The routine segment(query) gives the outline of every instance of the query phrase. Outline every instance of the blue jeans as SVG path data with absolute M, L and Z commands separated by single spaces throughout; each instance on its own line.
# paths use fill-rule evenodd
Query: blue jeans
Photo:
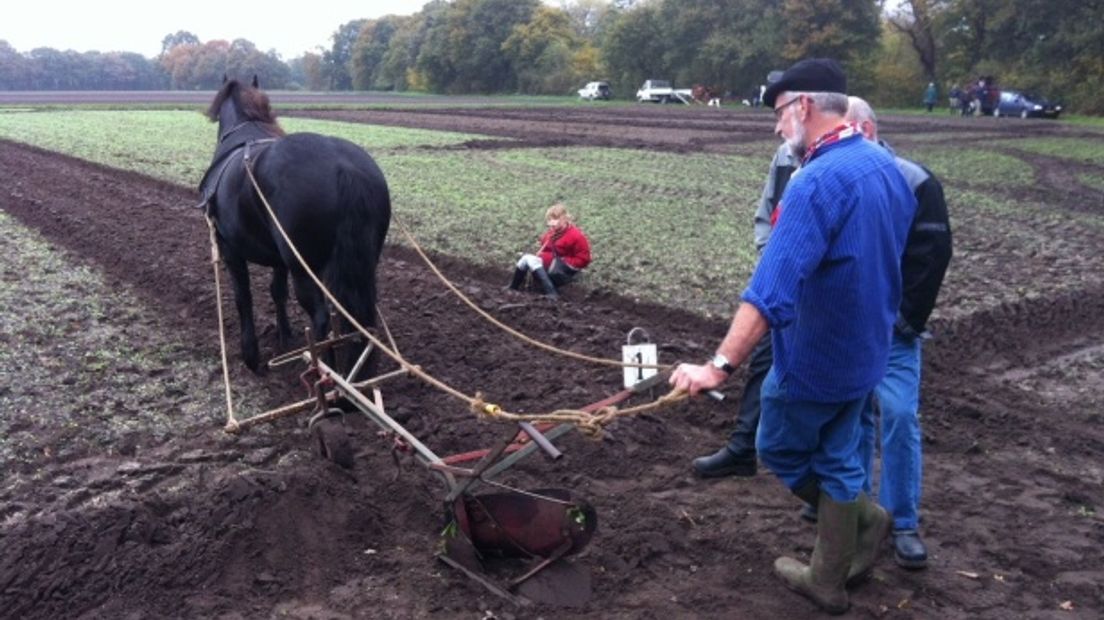
M 886 375 L 874 390 L 875 399 L 880 413 L 882 466 L 879 484 L 879 503 L 892 515 L 894 530 L 915 530 L 918 526 L 918 512 L 921 495 L 922 475 L 922 457 L 921 434 L 918 414 L 921 365 L 922 339 L 902 337 L 894 333 Z M 873 401 L 862 413 L 863 461 L 867 474 L 863 489 L 871 495 L 876 431 Z
M 840 403 L 824 403 L 794 400 L 787 397 L 785 385 L 780 384 L 773 367 L 764 380 L 761 393 L 761 415 L 756 442 L 759 458 L 792 491 L 816 479 L 821 490 L 838 502 L 854 502 L 862 490 L 866 475 L 860 450 L 861 438 L 860 418 L 870 396 Z

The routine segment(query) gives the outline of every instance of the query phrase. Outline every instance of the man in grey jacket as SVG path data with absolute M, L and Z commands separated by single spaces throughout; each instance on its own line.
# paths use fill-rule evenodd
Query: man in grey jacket
M 713 454 L 694 459 L 693 468 L 696 474 L 704 478 L 715 478 L 733 475 L 740 476 L 754 476 L 757 471 L 757 458 L 755 446 L 755 439 L 760 417 L 760 389 L 772 363 L 771 336 L 769 330 L 758 342 L 750 355 L 748 375 L 741 398 L 735 427 L 726 445 Z M 769 239 L 773 225 L 773 218 L 788 181 L 800 163 L 787 143 L 783 143 L 778 148 L 772 160 L 761 198 L 758 203 L 754 219 L 754 239 L 757 251 L 761 254 Z

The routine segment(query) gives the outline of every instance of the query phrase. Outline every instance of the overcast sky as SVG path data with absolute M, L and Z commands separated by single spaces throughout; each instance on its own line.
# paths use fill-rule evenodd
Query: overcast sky
M 247 39 L 263 51 L 274 49 L 287 61 L 320 46 L 328 50 L 332 45 L 331 35 L 343 24 L 354 19 L 379 17 L 387 14 L 408 15 L 418 12 L 427 0 L 309 0 L 305 1 L 255 0 L 151 0 L 5 0 L 0 11 L 0 40 L 5 40 L 19 52 L 28 52 L 37 47 L 49 47 L 64 51 L 128 51 L 152 57 L 161 53 L 161 41 L 167 35 L 182 30 L 191 32 L 204 42 L 215 39 Z M 252 12 L 261 6 L 271 7 L 266 15 Z

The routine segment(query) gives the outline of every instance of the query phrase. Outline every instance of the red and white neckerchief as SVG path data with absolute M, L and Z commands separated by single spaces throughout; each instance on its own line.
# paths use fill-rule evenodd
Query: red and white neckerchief
M 803 158 L 799 169 L 804 167 L 807 163 L 813 159 L 818 151 L 823 147 L 862 135 L 861 131 L 857 123 L 850 122 L 841 124 L 817 139 L 807 150 Z M 776 225 L 782 209 L 782 205 L 780 202 L 771 214 L 771 224 L 772 228 Z
M 801 165 L 804 166 L 815 157 L 816 153 L 823 147 L 857 136 L 862 137 L 861 131 L 857 123 L 850 122 L 841 124 L 817 139 L 809 148 L 803 157 Z

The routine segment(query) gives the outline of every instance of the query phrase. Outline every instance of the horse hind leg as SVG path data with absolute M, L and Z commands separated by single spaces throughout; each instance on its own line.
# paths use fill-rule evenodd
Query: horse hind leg
M 223 249 L 224 262 L 233 282 L 235 294 L 235 304 L 239 316 L 241 348 L 242 359 L 246 366 L 255 373 L 259 373 L 260 365 L 260 353 L 255 331 L 252 294 L 250 288 L 250 279 L 246 262 L 242 259 Z
M 325 298 L 321 291 L 307 275 L 293 270 L 292 275 L 292 280 L 296 296 L 302 309 L 306 312 L 309 318 L 314 339 L 318 341 L 328 338 L 329 324 L 328 309 Z
M 270 292 L 276 309 L 276 313 L 278 348 L 281 352 L 286 351 L 290 348 L 292 334 L 287 312 L 287 304 L 289 293 L 287 278 L 288 278 L 288 271 L 286 267 L 281 266 L 273 268 L 272 280 L 270 286 Z

